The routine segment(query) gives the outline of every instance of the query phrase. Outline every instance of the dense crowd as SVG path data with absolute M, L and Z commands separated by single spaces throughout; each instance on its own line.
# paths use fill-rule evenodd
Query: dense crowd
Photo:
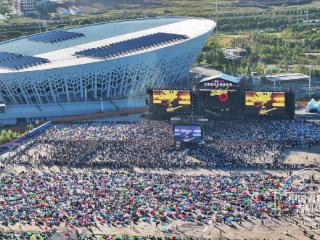
M 5 163 L 31 165 L 65 166 L 82 167 L 80 166 L 99 167 L 107 167 L 115 169 L 121 168 L 144 167 L 156 168 L 157 167 L 173 168 L 193 166 L 193 162 L 188 160 L 186 151 L 174 151 L 173 147 L 174 141 L 172 134 L 172 126 L 165 122 L 141 122 L 137 123 L 118 124 L 114 123 L 108 124 L 92 123 L 64 125 L 55 125 L 43 134 L 27 143 L 21 148 L 2 156 Z
M 159 121 L 143 121 L 138 123 L 126 122 L 119 122 L 107 123 L 95 122 L 68 124 L 58 124 L 54 125 L 44 134 L 39 137 L 38 140 L 48 141 L 81 140 L 91 140 L 98 139 L 104 141 L 129 141 L 138 139 L 153 140 L 158 140 L 165 139 L 171 135 L 172 128 L 167 122 Z
M 1 162 L 8 164 L 23 164 L 28 166 L 41 165 L 53 166 L 92 167 L 106 167 L 114 169 L 125 168 L 130 169 L 134 167 L 147 168 L 162 168 L 169 169 L 192 168 L 232 167 L 245 166 L 250 167 L 254 166 L 270 168 L 281 166 L 287 150 L 293 148 L 307 148 L 320 143 L 320 126 L 313 123 L 302 121 L 237 121 L 213 122 L 205 126 L 203 130 L 205 143 L 195 148 L 176 150 L 174 146 L 173 126 L 169 122 L 150 121 L 134 123 L 102 123 L 60 124 L 54 125 L 47 131 L 18 149 L 1 156 Z
M 320 134 L 320 126 L 315 123 L 301 120 L 266 120 L 262 121 L 246 120 L 241 121 L 232 121 L 216 122 L 212 122 L 207 126 L 206 133 L 207 137 L 212 139 L 219 140 L 254 141 L 286 141 L 292 144 L 297 144 L 301 146 L 306 146 L 312 143 L 319 138 Z
M 269 167 L 279 167 L 285 157 L 285 150 L 295 148 L 308 148 L 320 143 L 320 126 L 314 123 L 303 121 L 285 121 L 227 121 L 222 123 L 218 122 L 213 122 L 205 128 L 207 142 L 210 142 L 202 148 L 197 149 L 195 152 L 196 158 L 213 159 L 219 159 L 232 164 L 239 164 L 248 166 L 256 166 L 261 165 Z M 206 158 L 207 154 L 210 156 Z
M 56 124 L 34 139 L 30 139 L 22 145 L 1 155 L 2 170 L 0 174 L 0 224 L 2 228 L 9 229 L 13 226 L 39 226 L 45 233 L 32 233 L 0 232 L 0 239 L 47 239 L 60 227 L 71 229 L 77 228 L 128 227 L 133 229 L 140 223 L 149 223 L 162 231 L 169 229 L 169 225 L 177 221 L 203 226 L 226 224 L 230 226 L 243 223 L 286 218 L 303 218 L 305 212 L 319 210 L 320 197 L 316 196 L 312 203 L 306 197 L 311 191 L 316 192 L 312 180 L 296 176 L 286 177 L 271 175 L 209 175 L 187 176 L 177 173 L 163 174 L 157 168 L 181 170 L 188 168 L 204 168 L 249 166 L 280 167 L 285 156 L 286 150 L 294 148 L 307 148 L 320 143 L 320 127 L 314 123 L 302 121 L 239 121 L 213 122 L 203 127 L 204 142 L 198 146 L 177 150 L 174 145 L 173 127 L 169 122 L 149 121 L 132 123 L 100 123 Z M 15 165 L 23 165 L 27 167 L 26 171 L 16 172 L 6 168 Z M 97 239 L 133 239 L 128 237 L 117 237 L 103 235 Z M 59 170 L 55 169 L 40 170 L 42 166 L 60 166 Z M 78 239 L 88 240 L 97 238 L 89 235 Z M 145 240 L 156 238 L 137 238 Z M 145 167 L 147 171 L 139 171 Z M 138 172 L 134 167 L 141 168 Z
M 297 215 L 302 203 L 300 197 L 309 190 L 309 185 L 302 179 L 294 177 L 286 178 L 272 175 L 264 176 L 255 175 L 227 176 L 218 175 L 210 176 L 184 176 L 172 174 L 166 175 L 153 173 L 117 172 L 100 172 L 96 171 L 80 172 L 31 172 L 4 173 L 0 174 L 0 207 L 0 221 L 3 226 L 8 226 L 17 224 L 28 225 L 36 225 L 48 230 L 59 226 L 74 227 L 86 227 L 102 225 L 115 226 L 132 226 L 141 222 L 152 223 L 158 226 L 177 220 L 194 223 L 200 225 L 208 225 L 212 223 L 226 223 L 249 221 L 254 219 L 277 218 L 291 217 Z
M 16 232 L 12 232 L 8 231 L 9 232 L 4 231 L 0 231 L 0 239 L 11 240 L 46 240 L 53 236 L 54 234 L 54 232 L 53 231 L 41 232 L 19 232 L 21 233 Z
M 197 238 L 187 237 L 178 237 L 180 236 L 167 237 L 161 238 L 163 237 L 145 236 L 138 236 L 118 235 L 96 234 L 82 234 L 65 231 L 66 232 L 58 232 L 54 230 L 53 231 L 41 232 L 24 232 L 20 233 L 14 232 L 0 232 L 0 239 L 7 240 L 38 240 L 57 239 L 74 240 L 72 239 L 83 240 L 198 240 Z

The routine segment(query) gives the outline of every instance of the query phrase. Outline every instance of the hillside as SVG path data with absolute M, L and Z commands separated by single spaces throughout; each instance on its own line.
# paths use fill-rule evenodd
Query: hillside
M 100 12 L 108 10 L 116 10 L 129 11 L 133 10 L 140 11 L 147 10 L 153 12 L 160 12 L 165 10 L 170 13 L 173 13 L 177 15 L 202 15 L 205 13 L 213 11 L 215 4 L 215 0 L 116 0 L 118 1 L 110 0 L 78 0 L 75 4 L 86 12 Z M 250 12 L 261 11 L 260 7 L 269 6 L 273 5 L 276 7 L 283 4 L 289 4 L 293 6 L 298 5 L 311 3 L 311 7 L 317 6 L 316 1 L 308 0 L 218 0 L 219 12 L 222 14 L 229 12 Z M 73 0 L 67 0 L 68 4 L 73 4 Z
M 7 21 L 0 21 L 0 41 L 6 40 L 28 34 L 55 29 L 112 20 L 159 16 L 187 16 L 202 17 L 217 20 L 219 32 L 244 32 L 255 30 L 280 31 L 284 28 L 302 24 L 305 19 L 313 20 L 320 19 L 320 1 L 296 0 L 262 0 L 264 3 L 291 1 L 301 4 L 286 5 L 278 5 L 265 7 L 257 6 L 239 6 L 239 1 L 254 2 L 261 2 L 261 0 L 218 0 L 218 17 L 215 10 L 215 0 L 209 0 L 116 0 L 65 0 L 59 1 L 58 6 L 67 7 L 74 4 L 82 10 L 82 14 L 74 15 L 59 15 L 53 11 L 46 16 L 42 16 L 38 19 L 18 17 L 11 18 Z M 9 7 L 9 0 L 0 0 L 0 13 Z M 305 15 L 308 11 L 308 16 Z M 302 1 L 306 4 L 300 3 Z

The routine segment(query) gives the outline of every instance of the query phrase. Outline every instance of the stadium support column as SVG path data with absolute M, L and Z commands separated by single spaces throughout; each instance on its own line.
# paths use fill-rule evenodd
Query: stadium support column
M 104 98 L 100 97 L 101 107 L 101 112 L 104 112 L 104 106 L 103 99 Z
M 97 75 L 96 71 L 95 71 L 93 79 L 94 83 L 93 85 L 94 87 L 94 98 L 96 101 L 97 97 Z
M 126 87 L 128 83 L 126 82 L 128 81 L 126 76 L 126 72 L 129 71 L 128 67 L 125 67 L 128 69 L 125 69 L 125 70 L 121 72 L 120 79 L 121 79 L 120 86 L 120 90 L 119 94 L 122 95 L 126 94 L 125 93 L 125 87 Z
M 48 81 L 48 83 L 50 90 L 51 95 L 54 102 L 56 103 L 57 101 L 56 95 L 54 93 L 52 86 L 52 82 L 50 81 Z
M 311 94 L 311 88 L 312 74 L 312 69 L 310 64 L 309 66 L 309 74 L 308 89 L 308 95 L 310 98 Z
M 79 81 L 80 83 L 80 97 L 82 102 L 84 98 L 84 93 L 83 95 L 84 91 L 83 83 L 84 84 L 83 82 L 84 80 L 81 76 L 79 80 L 81 81 Z
M 21 91 L 22 94 L 24 98 L 26 103 L 29 104 L 30 104 L 30 101 L 27 93 L 26 93 L 24 88 L 23 88 L 21 83 L 19 83 Z
M 87 84 L 85 84 L 84 89 L 84 101 L 87 102 Z
M 131 94 L 135 96 L 137 94 L 137 90 L 139 81 L 138 82 L 137 78 L 139 74 L 139 68 L 134 68 L 134 74 L 132 76 L 132 81 Z
M 35 97 L 37 101 L 37 104 L 42 104 L 41 96 L 40 95 L 36 85 L 34 81 L 31 81 L 32 87 L 34 94 Z
M 12 95 L 12 91 L 11 91 L 9 86 L 6 85 L 8 84 L 4 84 L 4 86 L 6 89 L 6 91 L 12 102 L 12 103 L 17 104 L 17 102 L 16 98 Z
M 107 80 L 108 87 L 107 90 L 107 96 L 108 98 L 112 98 L 111 93 L 111 79 L 110 76 Z M 101 95 L 102 97 L 102 94 Z
M 70 102 L 70 97 L 67 83 L 67 79 L 65 77 L 64 80 L 65 90 L 67 97 L 67 101 Z

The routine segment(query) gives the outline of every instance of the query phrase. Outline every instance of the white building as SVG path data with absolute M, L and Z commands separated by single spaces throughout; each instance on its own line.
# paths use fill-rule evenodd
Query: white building
M 309 81 L 310 77 L 310 76 L 305 74 L 299 73 L 282 73 L 284 74 L 267 75 L 265 76 L 267 80 L 268 80 L 271 82 L 282 83 L 280 84 L 286 83 L 290 83 L 297 82 L 306 83 Z
M 223 48 L 223 51 L 225 58 L 230 59 L 237 59 L 243 57 L 247 55 L 247 51 L 245 49 L 239 48 L 238 47 L 234 48 L 229 47 L 227 48 Z
M 13 7 L 15 14 L 16 14 L 20 16 L 35 16 L 39 14 L 37 8 L 45 6 L 49 1 L 50 0 L 13 0 Z

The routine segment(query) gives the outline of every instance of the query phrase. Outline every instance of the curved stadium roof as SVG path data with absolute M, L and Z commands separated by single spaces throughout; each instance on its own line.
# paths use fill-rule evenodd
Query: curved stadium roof
M 198 18 L 176 17 L 144 19 L 126 21 L 122 21 L 91 25 L 69 29 L 65 31 L 59 31 L 51 32 L 29 36 L 0 43 L 0 53 L 13 53 L 17 54 L 20 65 L 25 63 L 24 59 L 19 59 L 21 56 L 30 62 L 29 56 L 33 56 L 36 58 L 31 61 L 31 65 L 27 67 L 15 68 L 6 66 L 1 68 L 1 54 L 0 55 L 0 73 L 6 73 L 32 71 L 66 67 L 108 60 L 108 59 L 119 58 L 131 55 L 138 54 L 173 45 L 198 37 L 210 31 L 215 27 L 215 23 L 210 20 Z M 146 45 L 141 47 L 141 41 Z

